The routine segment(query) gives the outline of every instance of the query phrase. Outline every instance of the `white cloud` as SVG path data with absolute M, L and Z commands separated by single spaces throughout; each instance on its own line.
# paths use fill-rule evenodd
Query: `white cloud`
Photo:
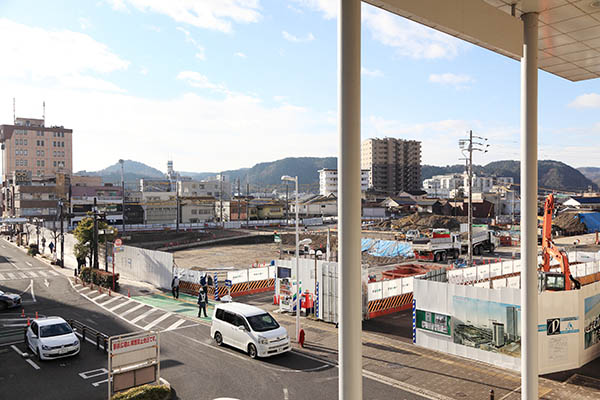
M 296 43 L 313 41 L 315 38 L 313 34 L 309 32 L 305 37 L 298 37 L 296 36 L 291 34 L 284 30 L 283 32 L 282 30 L 282 35 L 285 40 Z
M 40 28 L 34 28 L 5 19 L 0 19 L 0 37 L 14 39 L 0 41 L 0 53 L 12 62 L 0 63 L 0 76 L 7 78 L 36 81 L 46 86 L 64 84 L 74 88 L 79 84 L 84 89 L 119 91 L 117 86 L 93 75 L 104 74 L 128 68 L 129 62 L 124 60 L 114 53 L 105 45 L 85 34 L 66 30 L 47 30 Z
M 91 27 L 92 27 L 91 21 L 88 19 L 84 17 L 80 17 L 78 20 L 80 25 L 81 30 L 85 30 Z
M 337 17 L 338 13 L 339 4 L 339 0 L 293 0 L 297 3 L 305 7 L 322 13 L 326 19 L 332 19 Z
M 74 130 L 74 170 L 97 170 L 115 162 L 120 158 L 138 160 L 164 171 L 168 154 L 173 154 L 176 169 L 191 171 L 217 171 L 251 166 L 259 162 L 299 156 L 330 156 L 336 154 L 338 138 L 335 126 L 328 124 L 323 113 L 287 104 L 266 105 L 258 98 L 240 94 L 233 94 L 217 98 L 191 93 L 165 99 L 148 99 L 127 94 L 103 92 L 92 94 L 63 88 L 46 92 L 35 86 L 18 85 L 0 76 L 0 84 L 3 94 L 0 98 L 0 121 L 12 121 L 12 96 L 17 94 L 17 116 L 40 116 L 42 98 L 47 102 L 47 125 L 63 125 Z M 313 146 L 316 140 L 320 146 Z
M 593 93 L 584 94 L 579 96 L 569 104 L 570 107 L 577 108 L 600 108 L 600 94 Z
M 115 10 L 125 10 L 127 4 L 143 12 L 152 12 L 166 15 L 180 23 L 185 23 L 196 27 L 210 29 L 228 33 L 233 31 L 232 26 L 232 22 L 239 23 L 252 23 L 256 22 L 261 18 L 259 0 L 146 0 L 108 0 Z
M 418 59 L 426 59 L 449 58 L 455 57 L 464 44 L 458 39 L 404 18 L 370 5 L 362 3 L 362 22 L 374 39 L 387 46 L 394 47 L 400 56 L 406 56 Z M 325 19 L 336 19 L 339 11 L 339 0 L 295 0 L 295 2 L 305 7 L 322 13 Z
M 429 74 L 429 82 L 442 84 L 443 85 L 449 85 L 453 86 L 457 88 L 464 88 L 475 81 L 470 76 L 463 74 L 443 73 L 441 74 Z
M 361 67 L 361 74 L 366 76 L 375 77 L 382 77 L 384 76 L 383 72 L 377 69 L 371 70 L 365 67 Z
M 202 89 L 210 89 L 218 92 L 227 93 L 225 85 L 212 83 L 206 76 L 194 71 L 182 71 L 177 75 L 177 79 L 182 80 L 189 84 L 191 86 Z
M 140 74 L 145 75 L 149 74 L 148 73 L 148 69 L 145 67 L 143 65 L 140 69 Z
M 186 39 L 186 43 L 190 43 L 196 47 L 197 51 L 195 55 L 196 58 L 200 60 L 204 60 L 206 59 L 205 52 L 205 48 L 192 37 L 191 33 L 187 30 L 181 27 L 179 27 L 175 28 L 185 34 Z
M 247 55 L 245 53 L 241 52 L 238 52 L 234 53 L 235 56 L 241 58 L 247 58 Z

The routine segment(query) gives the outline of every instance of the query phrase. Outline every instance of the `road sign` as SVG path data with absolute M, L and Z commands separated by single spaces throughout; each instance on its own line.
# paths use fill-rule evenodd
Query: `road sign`
M 279 234 L 275 233 L 274 236 L 274 242 L 277 243 L 281 243 L 281 236 Z
M 232 281 L 228 279 L 226 280 L 225 281 L 225 286 L 227 287 L 231 287 L 232 285 Z
M 119 238 L 117 238 L 114 242 L 114 246 L 118 247 L 122 246 L 122 240 Z

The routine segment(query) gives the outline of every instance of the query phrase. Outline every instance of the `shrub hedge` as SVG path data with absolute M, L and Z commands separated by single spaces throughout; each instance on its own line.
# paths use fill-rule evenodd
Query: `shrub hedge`
M 171 389 L 166 385 L 144 385 L 137 387 L 133 388 L 126 391 L 115 394 L 112 398 L 112 400 L 166 400 L 171 398 Z
M 113 281 L 113 277 L 112 272 L 107 272 L 101 269 L 93 269 L 89 267 L 86 267 L 81 269 L 79 276 L 83 281 L 89 283 L 91 282 L 95 284 L 103 287 L 112 289 Z M 115 283 L 115 290 L 118 290 L 119 284 L 119 275 L 118 273 L 114 275 Z

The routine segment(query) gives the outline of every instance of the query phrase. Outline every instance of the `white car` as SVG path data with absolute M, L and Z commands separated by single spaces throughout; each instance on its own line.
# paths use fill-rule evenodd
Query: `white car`
M 241 303 L 233 303 L 220 304 L 216 306 L 212 317 L 211 336 L 219 346 L 224 343 L 247 352 L 251 358 L 266 357 L 287 352 L 291 350 L 290 340 L 286 329 L 280 326 L 270 314 L 257 307 Z
M 38 319 L 33 321 L 27 330 L 26 336 L 28 347 L 35 353 L 39 360 L 46 360 L 64 357 L 73 356 L 79 353 L 80 349 L 80 342 L 73 331 L 70 325 L 63 319 L 59 317 L 47 317 L 49 318 Z

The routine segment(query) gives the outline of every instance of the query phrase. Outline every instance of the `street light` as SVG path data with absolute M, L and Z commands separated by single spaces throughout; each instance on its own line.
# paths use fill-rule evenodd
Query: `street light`
M 296 304 L 296 325 L 295 329 L 297 342 L 299 342 L 300 334 L 299 336 L 300 326 L 300 298 L 301 294 L 300 291 L 300 287 L 298 283 L 299 273 L 299 218 L 298 211 L 299 207 L 298 196 L 299 196 L 298 189 L 298 177 L 292 177 L 288 175 L 281 176 L 281 181 L 291 181 L 295 182 L 296 199 L 295 200 L 295 214 L 296 218 L 295 227 L 295 256 L 296 260 L 295 267 L 295 276 L 297 297 Z
M 314 286 L 313 297 L 314 295 L 316 300 L 317 298 L 317 268 L 318 258 L 322 257 L 323 253 L 321 250 L 316 250 L 312 249 L 308 252 L 311 256 L 314 255 L 315 262 L 314 267 Z M 313 302 L 313 314 L 315 318 L 317 317 L 316 313 L 316 309 L 314 305 L 314 300 Z
M 124 161 L 123 159 L 119 159 L 119 161 L 118 161 L 121 166 L 121 177 L 122 197 L 122 232 L 121 236 L 125 234 L 125 197 L 124 176 Z

